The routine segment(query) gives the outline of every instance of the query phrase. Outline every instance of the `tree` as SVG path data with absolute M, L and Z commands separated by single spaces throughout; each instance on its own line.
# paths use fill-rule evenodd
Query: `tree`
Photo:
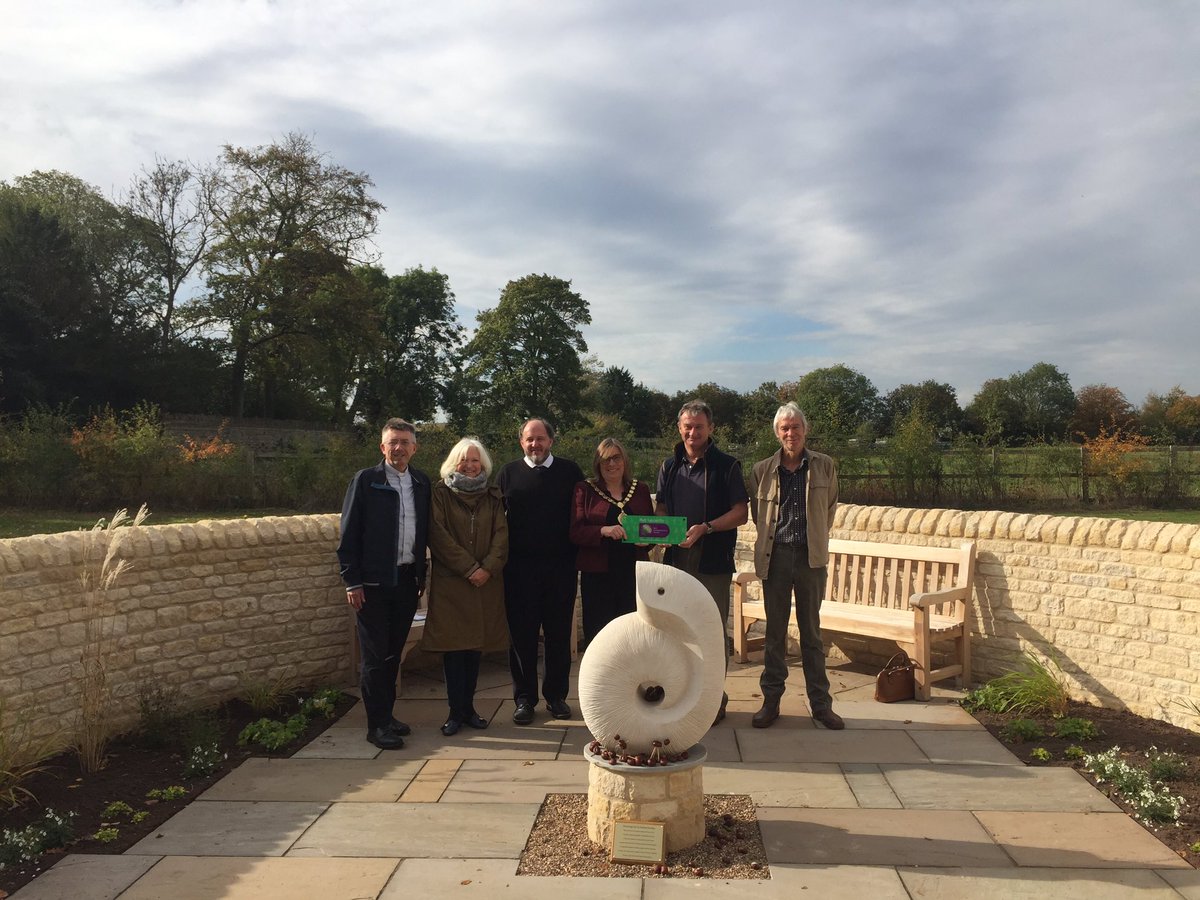
M 387 278 L 382 269 L 367 266 L 358 270 L 359 278 L 369 285 L 378 314 L 380 341 L 377 347 L 364 358 L 353 406 L 355 411 L 374 424 L 396 414 L 417 422 L 432 419 L 439 407 L 447 409 L 452 402 L 449 391 L 461 363 L 464 332 L 455 312 L 455 296 L 450 289 L 448 277 L 436 269 L 410 268 L 404 274 Z
M 1010 380 L 1020 412 L 1023 435 L 1030 439 L 1052 439 L 1065 437 L 1070 420 L 1076 409 L 1076 399 L 1067 375 L 1050 363 L 1039 362 L 1024 372 L 1011 376 Z
M 582 354 L 588 351 L 580 328 L 592 322 L 587 302 L 570 288 L 572 282 L 551 276 L 532 274 L 507 283 L 496 308 L 479 312 L 477 332 L 466 348 L 466 376 L 472 403 L 471 420 L 480 431 L 494 431 L 513 425 L 518 418 L 545 417 L 557 425 L 566 426 L 578 421 L 583 381 Z
M 1007 440 L 1019 443 L 1065 437 L 1070 420 L 1075 411 L 1076 400 L 1067 376 L 1050 363 L 1038 363 L 1024 372 L 1016 373 L 1004 379 L 991 379 L 985 382 L 967 410 L 967 416 L 975 430 L 984 435 L 990 441 Z
M 1181 386 L 1176 385 L 1165 394 L 1149 393 L 1139 411 L 1139 421 L 1143 432 L 1159 443 L 1168 444 L 1178 442 L 1179 437 L 1168 422 L 1167 412 L 1176 402 L 1188 396 Z
M 273 399 L 297 378 L 313 377 L 305 362 L 326 341 L 350 342 L 365 335 L 374 325 L 362 304 L 349 308 L 344 300 L 364 300 L 351 267 L 364 254 L 383 206 L 367 193 L 373 184 L 368 176 L 333 164 L 305 135 L 290 133 L 280 143 L 248 149 L 225 146 L 222 160 L 208 187 L 208 202 L 213 219 L 214 241 L 204 263 L 209 291 L 187 307 L 192 323 L 226 334 L 231 358 L 231 414 L 244 414 L 248 378 L 257 378 L 263 414 L 273 414 Z
M 842 364 L 813 370 L 800 379 L 795 388 L 795 399 L 805 413 L 810 423 L 810 431 L 827 438 L 846 439 L 858 433 L 871 434 L 879 423 L 882 411 L 882 404 L 877 389 L 866 376 Z
M 0 187 L 0 322 L 0 367 L 3 371 L 4 408 L 16 411 L 34 402 L 130 405 L 142 397 L 146 385 L 156 383 L 149 371 L 153 337 L 143 321 L 138 238 L 126 215 L 79 178 L 59 172 L 37 172 Z
M 744 436 L 743 431 L 745 423 L 746 397 L 734 390 L 711 382 L 698 384 L 695 388 L 676 393 L 672 398 L 673 414 L 685 403 L 693 399 L 699 399 L 709 404 L 713 412 L 714 426 L 721 429 L 724 437 L 732 441 L 741 441 Z
M 1176 399 L 1171 403 L 1166 412 L 1166 423 L 1180 443 L 1196 444 L 1200 440 L 1200 396 L 1185 396 Z
M 937 434 L 945 439 L 951 437 L 961 429 L 963 413 L 958 403 L 955 389 L 949 384 L 927 380 L 919 384 L 902 384 L 887 394 L 884 400 L 885 426 L 890 433 L 895 434 L 900 425 L 915 414 L 926 424 L 932 426 Z
M 181 288 L 201 262 L 208 244 L 211 227 L 211 210 L 205 198 L 211 191 L 211 174 L 185 162 L 156 158 L 154 166 L 134 179 L 125 205 L 136 221 L 144 223 L 148 270 L 159 282 L 160 303 L 154 313 L 158 321 L 160 353 L 165 354 L 175 334 L 173 319 Z
M 1117 431 L 1128 432 L 1135 428 L 1137 419 L 1135 411 L 1123 393 L 1117 388 L 1104 384 L 1086 385 L 1078 391 L 1075 414 L 1071 418 L 1070 429 L 1072 436 L 1088 439 L 1098 437 L 1103 430 L 1109 432 Z

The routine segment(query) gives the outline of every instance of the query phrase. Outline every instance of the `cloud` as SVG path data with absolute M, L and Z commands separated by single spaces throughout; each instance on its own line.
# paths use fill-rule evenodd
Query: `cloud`
M 451 3 L 413 8 L 380 3 L 162 2 L 50 2 L 13 10 L 0 44 L 8 64 L 0 75 L 0 178 L 58 167 L 114 192 L 156 154 L 210 161 L 224 144 L 259 146 L 294 130 L 309 132 L 338 164 L 370 173 L 386 210 L 377 240 L 382 265 L 396 273 L 419 263 L 448 273 L 468 327 L 508 280 L 536 271 L 567 277 L 592 305 L 594 323 L 585 333 L 591 353 L 668 392 L 711 380 L 743 390 L 841 361 L 869 375 L 881 390 L 930 378 L 954 384 L 965 402 L 984 380 L 1049 360 L 1076 384 L 1111 382 L 1133 398 L 1180 383 L 1197 392 L 1191 346 L 1200 328 L 1194 235 L 1200 232 L 1197 178 L 1200 11 L 1188 5 L 1083 2 L 952 5 L 932 2 L 839 4 L 677 2 Z

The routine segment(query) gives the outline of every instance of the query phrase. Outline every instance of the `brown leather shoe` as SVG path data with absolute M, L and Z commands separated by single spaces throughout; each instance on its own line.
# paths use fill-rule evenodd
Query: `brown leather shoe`
M 725 719 L 727 710 L 728 696 L 727 694 L 723 694 L 722 701 L 716 714 L 714 719 L 713 726 L 715 726 Z
M 774 701 L 764 700 L 761 708 L 752 716 L 752 726 L 756 728 L 766 728 L 773 724 L 779 716 L 779 705 L 778 701 Z
M 832 730 L 843 730 L 845 726 L 844 720 L 836 713 L 830 709 L 825 709 L 812 712 L 812 718 L 821 724 L 826 728 Z

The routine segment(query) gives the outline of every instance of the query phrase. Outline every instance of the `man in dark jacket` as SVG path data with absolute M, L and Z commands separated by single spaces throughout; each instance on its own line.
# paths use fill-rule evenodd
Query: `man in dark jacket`
M 367 718 L 367 740 L 383 749 L 401 748 L 411 726 L 392 718 L 401 656 L 425 583 L 431 488 L 428 476 L 408 464 L 417 450 L 415 426 L 399 418 L 389 419 L 382 431 L 380 448 L 384 458 L 380 465 L 357 472 L 349 485 L 341 514 L 340 540 L 337 551 L 348 604 L 356 611 L 361 657 L 360 687 Z
M 548 421 L 536 417 L 525 422 L 518 437 L 525 457 L 505 465 L 497 482 L 505 498 L 509 536 L 509 556 L 504 571 L 505 604 L 511 641 L 510 660 L 515 708 L 512 721 L 519 726 L 532 724 L 538 700 L 538 634 L 543 634 L 544 672 L 541 691 L 553 719 L 571 719 L 573 712 L 566 699 L 569 687 L 571 627 L 577 590 L 576 549 L 570 539 L 570 512 L 575 485 L 584 478 L 576 462 L 551 454 L 555 431 Z
M 748 520 L 748 497 L 739 461 L 717 449 L 712 440 L 713 421 L 712 410 L 704 401 L 694 399 L 681 406 L 677 419 L 681 441 L 659 470 L 656 495 L 656 512 L 660 515 L 682 516 L 687 519 L 688 529 L 682 544 L 667 549 L 665 562 L 689 573 L 704 585 L 716 602 L 724 628 L 728 618 L 737 529 Z M 728 697 L 724 694 L 714 725 L 724 718 Z

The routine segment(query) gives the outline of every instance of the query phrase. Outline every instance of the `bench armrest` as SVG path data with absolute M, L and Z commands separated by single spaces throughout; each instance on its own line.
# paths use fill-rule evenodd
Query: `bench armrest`
M 761 580 L 754 572 L 737 572 L 733 578 L 733 583 L 743 585 L 755 582 Z
M 909 600 L 910 607 L 925 609 L 952 601 L 969 601 L 970 595 L 970 587 L 955 587 L 937 591 L 913 594 Z

